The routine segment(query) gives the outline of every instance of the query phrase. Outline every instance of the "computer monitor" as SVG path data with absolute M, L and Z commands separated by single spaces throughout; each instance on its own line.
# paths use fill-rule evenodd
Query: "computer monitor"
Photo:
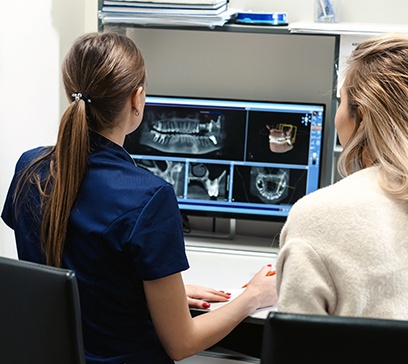
M 321 104 L 309 103 L 278 102 L 159 96 L 147 96 L 143 120 L 139 128 L 127 137 L 124 146 L 138 165 L 162 177 L 173 185 L 182 214 L 229 218 L 284 221 L 294 203 L 303 196 L 318 189 L 320 181 L 325 107 Z

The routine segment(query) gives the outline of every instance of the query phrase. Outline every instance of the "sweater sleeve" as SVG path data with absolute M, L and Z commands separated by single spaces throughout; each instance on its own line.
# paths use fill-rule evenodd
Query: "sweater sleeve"
M 280 252 L 277 263 L 277 286 L 279 297 L 278 305 L 279 311 L 286 312 L 310 314 L 331 314 L 335 309 L 336 301 L 336 290 L 328 270 L 324 262 L 316 251 L 306 242 L 299 238 L 293 238 L 285 242 Z

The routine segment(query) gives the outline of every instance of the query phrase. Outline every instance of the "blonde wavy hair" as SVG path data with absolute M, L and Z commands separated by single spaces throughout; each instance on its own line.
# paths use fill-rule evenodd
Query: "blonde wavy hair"
M 339 158 L 338 168 L 341 175 L 346 176 L 371 165 L 379 165 L 381 186 L 389 193 L 404 201 L 408 202 L 408 35 L 391 33 L 370 38 L 359 44 L 354 51 L 349 59 L 343 89 L 347 96 L 349 115 L 356 123 L 354 132 Z

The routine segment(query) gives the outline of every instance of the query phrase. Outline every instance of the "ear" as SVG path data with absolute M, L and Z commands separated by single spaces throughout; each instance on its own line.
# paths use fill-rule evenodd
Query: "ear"
M 137 89 L 134 93 L 131 100 L 132 104 L 132 106 L 136 111 L 137 112 L 141 112 L 142 106 L 142 96 L 144 88 L 145 87 L 141 86 L 137 88 Z
M 362 106 L 358 106 L 358 114 L 360 117 L 362 121 L 364 118 L 364 112 L 362 108 L 360 107 Z
M 365 127 L 364 116 L 364 112 L 359 105 L 358 110 L 358 115 L 360 119 L 360 124 L 359 122 L 358 130 L 360 131 Z

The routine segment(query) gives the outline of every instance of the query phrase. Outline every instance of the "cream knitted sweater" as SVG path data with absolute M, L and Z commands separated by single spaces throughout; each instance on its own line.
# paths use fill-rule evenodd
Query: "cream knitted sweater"
M 358 172 L 328 187 L 319 190 L 299 200 L 292 209 L 282 231 L 280 243 L 281 247 L 277 263 L 277 280 L 279 296 L 279 311 L 304 313 L 401 319 L 408 319 L 408 206 L 401 203 L 383 191 L 377 181 L 378 167 L 372 167 Z

